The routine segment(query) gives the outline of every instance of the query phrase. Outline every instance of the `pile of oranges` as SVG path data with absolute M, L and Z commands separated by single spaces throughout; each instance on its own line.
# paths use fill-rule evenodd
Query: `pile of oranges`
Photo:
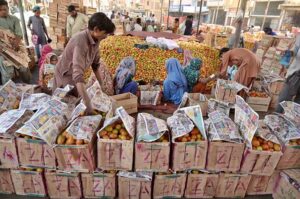
M 254 136 L 252 140 L 252 147 L 254 150 L 265 151 L 272 151 L 270 152 L 277 151 L 281 151 L 281 148 L 279 144 L 274 143 L 270 141 L 267 141 L 258 136 Z
M 299 146 L 300 144 L 300 139 L 294 139 L 289 141 L 289 145 L 295 146 Z
M 127 140 L 131 140 L 132 138 L 130 134 L 127 131 L 123 123 L 119 121 L 120 122 L 115 122 L 114 124 L 110 125 L 108 125 L 105 129 L 100 132 L 99 133 L 100 138 L 105 139 L 112 139 Z
M 72 135 L 70 134 L 66 131 L 62 132 L 57 138 L 56 143 L 60 145 L 81 145 L 88 144 L 89 142 L 85 140 L 81 139 L 77 139 Z
M 179 137 L 174 140 L 177 142 L 191 142 L 202 141 L 204 140 L 200 132 L 197 128 L 194 128 L 191 132 L 183 136 Z
M 250 97 L 255 97 L 268 98 L 268 94 L 264 92 L 254 91 L 250 91 L 249 94 Z

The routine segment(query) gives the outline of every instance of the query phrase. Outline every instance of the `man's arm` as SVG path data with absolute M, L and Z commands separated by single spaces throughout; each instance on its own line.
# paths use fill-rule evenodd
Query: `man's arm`
M 88 114 L 92 114 L 93 112 L 93 110 L 90 99 L 86 91 L 84 81 L 84 68 L 86 56 L 85 50 L 83 49 L 82 49 L 79 45 L 75 47 L 73 55 L 73 72 L 72 76 L 73 80 L 75 83 L 77 90 L 79 94 L 82 98 L 87 108 L 87 112 Z
M 100 59 L 99 50 L 97 50 L 96 55 L 93 62 L 92 67 L 94 73 L 100 85 L 101 85 L 101 81 L 102 81 L 101 79 L 100 70 L 98 70 L 100 65 Z

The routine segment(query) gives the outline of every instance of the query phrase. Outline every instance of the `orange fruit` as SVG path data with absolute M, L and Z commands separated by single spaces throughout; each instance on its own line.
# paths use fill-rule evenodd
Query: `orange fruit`
M 187 142 L 189 140 L 185 137 L 184 136 L 181 140 L 181 142 Z
M 256 150 L 262 151 L 264 149 L 260 146 L 256 147 Z
M 126 140 L 131 140 L 132 139 L 130 135 L 128 134 L 127 133 Z
M 191 131 L 191 135 L 195 135 L 199 134 L 199 130 L 196 128 L 195 128 Z
M 298 145 L 300 145 L 300 139 L 298 139 L 297 142 Z
M 258 141 L 260 142 L 260 145 L 262 145 L 264 141 L 262 138 L 258 137 Z
M 101 138 L 103 139 L 109 139 L 111 138 L 107 135 L 106 135 Z
M 112 139 L 117 139 L 118 137 L 118 135 L 113 133 L 109 135 L 109 138 Z
M 108 134 L 108 132 L 104 130 L 100 132 L 100 137 L 104 137 L 103 136 Z
M 83 145 L 84 143 L 83 139 L 80 139 L 76 140 L 76 145 Z
M 260 142 L 257 140 L 252 140 L 252 146 L 256 147 L 260 146 Z
M 197 135 L 192 135 L 191 138 L 192 139 L 196 140 L 197 139 Z
M 66 139 L 66 137 L 62 134 L 58 136 L 57 139 L 57 144 L 61 145 L 65 143 Z
M 281 148 L 279 144 L 274 144 L 274 150 L 277 151 L 281 151 Z
M 269 148 L 273 148 L 274 146 L 273 142 L 269 141 L 268 140 L 268 144 Z
M 269 145 L 267 144 L 263 144 L 262 146 L 263 150 L 267 151 L 268 149 L 269 151 Z
M 65 144 L 67 145 L 71 145 L 75 144 L 75 139 L 74 141 L 73 137 L 69 137 L 66 142 Z
M 69 132 L 65 131 L 61 134 L 66 137 L 68 134 L 68 133 Z
M 126 140 L 126 136 L 122 135 L 120 135 L 117 137 L 121 140 Z
M 119 129 L 121 130 L 119 131 L 121 135 L 127 136 L 128 133 L 127 133 L 126 129 L 122 128 L 123 129 Z

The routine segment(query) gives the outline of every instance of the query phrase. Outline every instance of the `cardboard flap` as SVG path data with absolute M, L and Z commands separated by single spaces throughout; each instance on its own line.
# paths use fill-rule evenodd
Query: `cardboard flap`
M 146 113 L 140 113 L 138 114 L 137 125 L 137 141 L 141 141 L 152 142 L 158 140 L 164 133 L 168 131 L 167 125 L 165 121 L 161 119 L 157 118 L 150 114 Z
M 300 139 L 300 130 L 296 128 L 294 124 L 283 115 L 275 114 L 277 115 L 266 115 L 264 121 L 267 126 L 272 130 L 279 140 L 281 142 L 285 145 L 288 144 L 289 141 L 293 139 Z
M 52 96 L 60 98 L 62 98 L 66 97 L 68 93 L 72 90 L 73 90 L 74 86 L 67 84 L 69 85 L 67 85 L 63 88 L 55 88 L 57 89 L 53 92 Z
M 20 89 L 18 89 L 16 85 L 13 81 L 9 80 L 7 83 L 0 88 L 0 109 L 5 110 L 17 109 L 19 105 L 21 98 L 22 93 Z
M 111 112 L 112 115 L 113 107 L 113 106 L 111 98 L 109 96 L 102 92 L 101 87 L 98 81 L 95 81 L 93 85 L 89 88 L 87 89 L 87 93 L 90 99 L 91 99 L 91 103 L 93 107 L 94 108 L 99 111 L 102 112 L 106 113 Z M 111 116 L 109 113 L 109 117 Z
M 22 96 L 21 103 L 20 101 L 19 109 L 24 109 L 33 110 L 31 111 L 37 110 L 43 107 L 44 105 L 44 103 L 46 103 L 51 100 L 51 96 L 43 93 L 37 93 L 33 94 L 25 93 Z
M 72 122 L 70 126 L 65 130 L 72 135 L 77 139 L 83 139 L 89 142 L 91 142 L 92 139 L 94 134 L 98 127 L 101 121 L 102 117 L 101 115 L 97 115 L 93 116 L 87 116 L 79 117 Z
M 7 111 L 0 115 L 0 136 L 3 137 L 10 138 L 14 137 L 15 130 L 16 131 L 21 127 L 33 114 L 33 112 L 28 110 L 22 109 L 24 110 L 11 110 Z
M 209 139 L 212 141 L 219 141 L 221 140 L 231 142 L 241 143 L 243 140 L 239 132 L 239 130 L 235 123 L 226 115 L 224 113 L 217 111 L 208 114 L 210 122 L 208 136 L 209 134 Z
M 288 101 L 283 101 L 285 102 L 281 102 L 280 104 L 284 110 L 284 112 L 285 116 L 295 124 L 298 129 L 300 129 L 300 104 L 294 103 L 296 102 Z
M 240 130 L 243 137 L 246 142 L 246 144 L 250 149 L 252 146 L 251 142 L 258 127 L 259 121 L 259 115 L 246 103 L 242 97 L 238 96 L 236 96 L 235 113 L 234 122 L 239 126 L 239 130 Z

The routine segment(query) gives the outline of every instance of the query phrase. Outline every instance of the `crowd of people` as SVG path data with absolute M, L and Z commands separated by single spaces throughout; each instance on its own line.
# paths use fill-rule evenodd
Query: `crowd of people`
M 36 50 L 39 58 L 40 78 L 40 84 L 43 85 L 42 80 L 43 70 L 48 67 L 55 68 L 53 86 L 53 90 L 64 87 L 69 84 L 74 86 L 73 95 L 81 97 L 86 105 L 88 113 L 93 113 L 93 108 L 86 90 L 84 78 L 84 72 L 91 66 L 93 70 L 95 78 L 102 86 L 104 81 L 113 81 L 105 83 L 111 85 L 113 92 L 110 94 L 119 94 L 129 92 L 136 94 L 138 89 L 138 83 L 133 80 L 137 70 L 135 61 L 133 57 L 125 57 L 120 63 L 113 78 L 103 79 L 103 65 L 100 60 L 99 49 L 100 41 L 106 38 L 108 35 L 113 34 L 116 28 L 112 20 L 116 17 L 114 11 L 109 19 L 104 13 L 99 12 L 92 15 L 89 19 L 84 15 L 76 11 L 75 6 L 69 6 L 68 10 L 70 14 L 67 20 L 67 36 L 69 40 L 61 56 L 59 57 L 53 53 L 53 49 L 47 43 L 51 42 L 44 21 L 40 16 L 40 7 L 33 7 L 34 15 L 29 18 L 28 25 L 33 35 L 37 35 L 36 42 Z M 258 76 L 260 70 L 261 64 L 256 55 L 252 52 L 244 48 L 224 48 L 220 50 L 220 58 L 221 62 L 220 71 L 207 78 L 200 78 L 200 73 L 202 65 L 202 59 L 192 56 L 193 52 L 184 50 L 184 63 L 180 64 L 179 60 L 172 58 L 166 59 L 166 68 L 167 76 L 163 83 L 163 92 L 164 100 L 180 105 L 184 92 L 201 92 L 200 88 L 204 86 L 209 82 L 218 78 L 231 79 L 247 87 L 251 86 L 253 82 Z M 287 72 L 287 80 L 279 98 L 279 102 L 294 99 L 295 102 L 300 103 L 300 35 L 296 40 L 294 52 L 295 57 Z M 22 33 L 18 19 L 13 16 L 8 14 L 8 3 L 4 0 L 0 0 L 0 28 L 8 29 L 18 37 L 13 43 L 17 47 L 22 37 Z M 180 27 L 179 19 L 175 18 L 173 32 L 177 33 L 181 29 L 185 35 L 192 35 L 192 29 L 193 19 L 190 15 L 185 22 L 184 27 Z M 130 30 L 139 31 L 143 30 L 140 18 L 137 18 L 133 27 L 130 26 Z M 153 31 L 152 23 L 155 21 L 148 20 L 146 28 L 149 31 Z M 39 46 L 43 46 L 40 54 L 39 52 Z M 0 62 L 1 74 L 3 67 Z M 276 111 L 280 112 L 282 111 L 279 107 Z

